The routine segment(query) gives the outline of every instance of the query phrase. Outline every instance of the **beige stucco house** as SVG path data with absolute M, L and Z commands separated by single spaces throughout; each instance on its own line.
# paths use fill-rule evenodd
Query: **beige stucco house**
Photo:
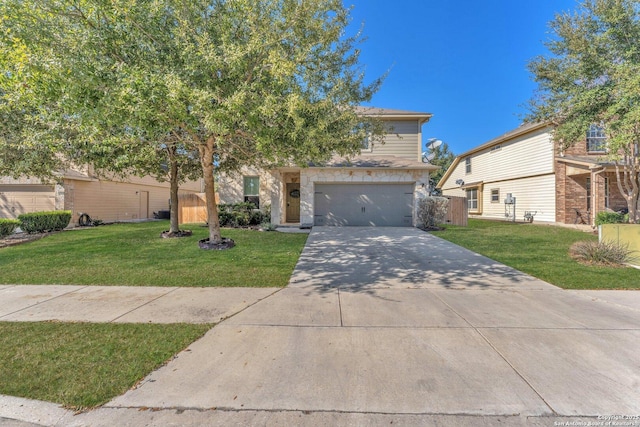
M 559 150 L 552 140 L 553 127 L 545 123 L 523 125 L 458 156 L 437 185 L 446 196 L 467 196 L 468 212 L 471 218 L 504 219 L 515 212 L 515 219 L 522 221 L 526 212 L 535 213 L 534 220 L 548 222 L 593 224 L 597 212 L 608 210 L 621 210 L 627 206 L 617 188 L 616 179 L 612 166 L 607 163 L 604 134 L 599 134 L 592 129 L 585 129 L 585 139 L 564 150 Z M 515 205 L 504 204 L 508 194 L 516 198 Z
M 23 177 L 16 179 L 4 176 L 0 177 L 0 218 L 15 218 L 22 213 L 55 210 L 72 210 L 71 224 L 77 224 L 79 216 L 86 212 L 91 218 L 106 221 L 125 221 L 152 218 L 154 212 L 169 209 L 169 183 L 158 181 L 150 177 L 100 178 L 91 172 L 90 167 L 76 170 L 68 170 L 61 174 L 54 184 L 45 183 L 36 178 Z M 192 181 L 181 185 L 180 192 L 202 192 L 200 181 Z
M 232 203 L 250 201 L 261 207 L 268 203 L 271 207 L 271 224 L 282 226 L 286 225 L 306 227 L 315 225 L 338 226 L 416 226 L 416 200 L 427 195 L 430 171 L 437 168 L 421 161 L 422 127 L 432 117 L 430 113 L 374 108 L 362 108 L 362 114 L 376 116 L 385 122 L 392 131 L 386 135 L 384 144 L 370 145 L 365 141 L 359 155 L 349 159 L 336 157 L 326 164 L 303 167 L 294 166 L 263 171 L 246 169 L 239 174 L 218 177 L 218 192 L 221 203 Z

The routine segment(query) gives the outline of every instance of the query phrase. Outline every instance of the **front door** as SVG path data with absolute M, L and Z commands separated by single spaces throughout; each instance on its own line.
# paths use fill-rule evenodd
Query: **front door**
M 296 223 L 300 221 L 300 183 L 286 183 L 286 222 L 291 222 Z

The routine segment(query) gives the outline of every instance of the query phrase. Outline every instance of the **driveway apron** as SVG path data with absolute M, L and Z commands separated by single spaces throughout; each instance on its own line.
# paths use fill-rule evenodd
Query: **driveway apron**
M 325 411 L 371 414 L 473 415 L 543 417 L 640 414 L 640 308 L 635 304 L 620 304 L 578 292 L 567 292 L 427 233 L 411 228 L 314 227 L 288 286 L 220 324 L 166 366 L 151 374 L 136 388 L 108 403 L 105 408 L 181 408 L 241 411 Z

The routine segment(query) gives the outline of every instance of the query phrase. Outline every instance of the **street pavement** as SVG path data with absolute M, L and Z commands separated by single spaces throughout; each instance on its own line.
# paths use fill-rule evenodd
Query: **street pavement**
M 489 426 L 626 425 L 640 425 L 640 293 L 635 291 L 565 291 L 417 229 L 406 228 L 314 227 L 287 288 L 281 289 L 210 289 L 47 287 L 0 286 L 0 321 L 49 320 L 148 322 L 190 321 L 219 324 L 170 362 L 147 377 L 133 389 L 98 409 L 77 416 L 54 405 L 7 397 L 0 399 L 0 422 L 27 423 L 6 425 L 96 426 L 183 425 L 385 425 Z M 84 306 L 104 298 L 108 301 L 100 309 L 80 314 Z

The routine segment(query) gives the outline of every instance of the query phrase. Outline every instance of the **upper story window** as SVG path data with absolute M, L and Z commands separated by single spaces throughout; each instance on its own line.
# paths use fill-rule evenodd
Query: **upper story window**
M 365 151 L 371 151 L 371 145 L 370 136 L 366 136 L 362 141 L 361 145 L 361 149 Z
M 606 152 L 606 137 L 605 132 L 603 127 L 598 125 L 593 124 L 589 128 L 587 135 L 587 152 L 592 153 L 601 153 Z
M 471 172 L 471 159 L 472 158 L 468 157 L 465 160 L 465 172 L 466 174 L 470 174 Z

